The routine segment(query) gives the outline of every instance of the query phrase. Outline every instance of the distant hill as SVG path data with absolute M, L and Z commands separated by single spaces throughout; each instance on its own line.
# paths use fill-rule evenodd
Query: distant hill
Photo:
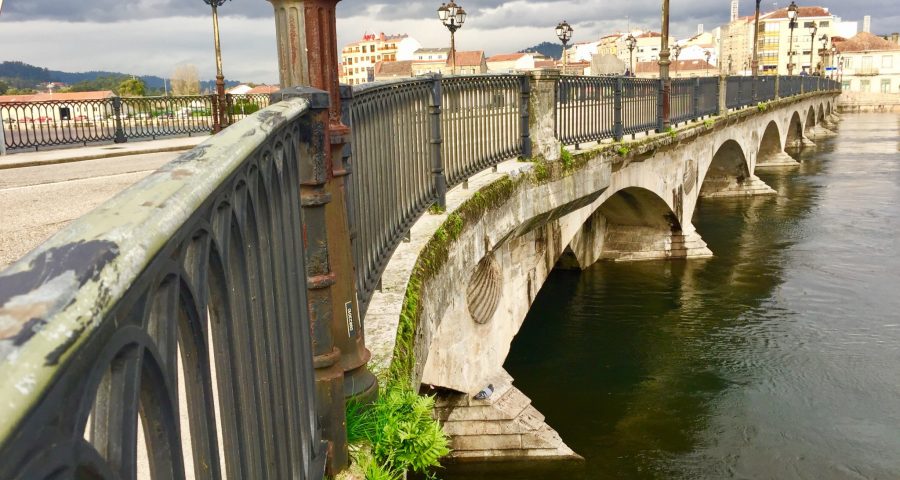
M 39 84 L 51 82 L 61 82 L 69 85 L 73 85 L 82 82 L 90 82 L 102 78 L 119 78 L 123 79 L 132 78 L 132 74 L 117 72 L 99 71 L 77 72 L 76 73 L 51 70 L 17 61 L 5 61 L 0 63 L 0 80 L 15 88 L 36 88 Z M 148 90 L 157 90 L 162 91 L 164 87 L 164 79 L 158 76 L 146 75 L 136 76 L 144 82 Z M 201 91 L 214 89 L 216 84 L 214 80 L 200 81 Z M 242 82 L 231 80 L 226 80 L 226 87 L 232 87 Z
M 532 52 L 537 52 L 547 56 L 553 59 L 560 59 L 562 55 L 562 45 L 560 44 L 548 42 L 543 42 L 537 45 L 520 50 L 519 53 Z

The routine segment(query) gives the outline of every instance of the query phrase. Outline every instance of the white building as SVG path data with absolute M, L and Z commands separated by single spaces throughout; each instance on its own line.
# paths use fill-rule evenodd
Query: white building
M 836 45 L 840 61 L 840 67 L 837 73 L 842 82 L 843 90 L 851 92 L 872 93 L 900 93 L 900 45 L 867 32 L 862 32 Z

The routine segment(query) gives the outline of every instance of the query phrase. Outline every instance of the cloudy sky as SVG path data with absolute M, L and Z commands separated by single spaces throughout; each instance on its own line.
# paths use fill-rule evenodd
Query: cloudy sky
M 208 6 L 200 0 L 3 0 L 0 15 L 0 60 L 18 60 L 56 70 L 74 71 L 103 70 L 169 76 L 178 63 L 195 63 L 204 79 L 214 77 L 211 19 Z M 584 1 L 580 0 L 462 0 L 458 1 L 469 13 L 465 26 L 456 34 L 459 49 L 482 49 L 491 54 L 511 52 L 545 41 L 557 41 L 552 28 L 564 18 L 575 28 L 574 41 L 586 41 L 630 26 L 659 29 L 661 1 L 653 0 Z M 272 7 L 266 0 L 232 0 L 219 9 L 225 77 L 272 84 L 278 80 Z M 448 34 L 435 17 L 439 0 L 424 2 L 417 0 L 342 0 L 338 5 L 338 33 L 340 45 L 356 40 L 366 32 L 408 33 L 427 46 L 443 46 L 449 42 Z M 728 20 L 730 0 L 671 0 L 672 34 L 679 38 L 693 34 L 701 22 L 708 31 Z M 871 14 L 874 33 L 900 31 L 900 12 L 896 0 L 847 0 L 821 4 L 846 21 L 861 20 L 863 15 Z M 750 15 L 754 6 L 752 0 L 740 0 L 740 15 Z M 789 3 L 763 0 L 763 11 Z

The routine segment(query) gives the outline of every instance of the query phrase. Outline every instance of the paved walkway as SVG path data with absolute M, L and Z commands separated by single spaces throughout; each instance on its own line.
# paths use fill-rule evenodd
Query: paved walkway
M 0 157 L 0 271 L 4 268 L 46 240 L 73 220 L 83 215 L 185 151 L 208 137 L 196 137 L 98 146 L 61 150 L 53 150 L 12 154 Z
M 210 137 L 201 135 L 190 137 L 184 137 L 137 142 L 129 142 L 118 144 L 108 144 L 75 148 L 63 148 L 43 150 L 32 152 L 11 153 L 0 157 L 0 170 L 14 168 L 74 162 L 128 155 L 168 152 L 177 152 L 190 149 Z

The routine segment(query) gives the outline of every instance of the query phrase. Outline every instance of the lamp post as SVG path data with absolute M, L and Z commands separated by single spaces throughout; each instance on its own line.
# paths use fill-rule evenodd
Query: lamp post
M 677 71 L 678 61 L 682 48 L 683 47 L 677 44 L 672 48 L 675 59 L 675 63 L 673 67 L 673 71 Z
M 224 77 L 222 67 L 220 40 L 217 11 L 217 8 L 223 5 L 228 0 L 202 0 L 212 8 L 216 65 L 216 87 L 217 107 L 213 117 L 214 124 L 212 132 L 217 133 L 226 126 L 225 102 Z
M 451 74 L 456 74 L 456 60 L 455 37 L 455 31 L 462 27 L 467 15 L 464 9 L 452 0 L 449 3 L 443 4 L 437 10 L 439 18 L 447 29 L 450 31 L 451 39 L 450 53 L 451 57 Z
M 759 24 L 760 6 L 761 0 L 756 0 L 755 5 L 755 16 L 754 29 L 753 44 L 751 66 L 751 75 L 755 78 L 758 74 L 758 44 Z M 755 82 L 753 84 L 755 87 Z
M 733 62 L 732 55 L 729 55 L 728 60 L 728 65 L 727 74 L 730 75 L 731 75 L 732 71 L 732 66 Z
M 831 51 L 831 58 L 830 56 L 832 70 L 831 73 L 831 79 L 834 80 L 836 76 L 836 68 L 835 63 L 837 51 L 836 45 L 832 44 Z
M 663 0 L 662 11 L 661 45 L 659 59 L 659 67 L 660 77 L 662 84 L 662 121 L 661 130 L 666 132 L 670 127 L 670 103 L 671 81 L 669 74 L 670 54 L 668 43 L 669 31 L 669 0 Z
M 829 38 L 824 32 L 819 39 L 822 43 L 822 47 L 820 50 L 820 60 L 817 65 L 817 69 L 821 76 L 825 76 L 824 74 L 825 62 L 827 58 L 827 45 Z
M 790 32 L 788 48 L 789 61 L 787 66 L 788 70 L 788 75 L 792 75 L 794 66 L 793 61 L 794 50 L 793 39 L 793 32 L 797 25 L 797 20 L 796 20 L 798 8 L 795 2 L 793 0 L 786 11 L 789 19 L 789 28 Z
M 811 27 L 810 42 L 810 59 L 809 72 L 810 76 L 813 72 L 814 62 L 814 54 L 815 50 L 814 47 L 815 37 L 818 28 L 813 21 L 813 26 Z
M 634 71 L 633 52 L 636 46 L 636 39 L 630 32 L 625 40 L 626 46 L 629 51 L 629 70 L 632 76 L 634 76 Z
M 562 51 L 563 71 L 564 75 L 566 72 L 567 59 L 566 56 L 566 48 L 568 41 L 572 38 L 573 28 L 564 20 L 558 24 L 555 29 L 556 34 L 562 43 L 563 47 Z
M 6 155 L 5 138 L 5 124 L 3 120 L 2 109 L 0 109 L 0 155 Z M 3 1 L 4 0 L 0 0 L 0 11 L 2 11 Z
M 706 76 L 708 76 L 709 72 L 710 63 L 711 57 L 711 52 L 708 50 L 704 53 L 707 64 L 706 67 Z

